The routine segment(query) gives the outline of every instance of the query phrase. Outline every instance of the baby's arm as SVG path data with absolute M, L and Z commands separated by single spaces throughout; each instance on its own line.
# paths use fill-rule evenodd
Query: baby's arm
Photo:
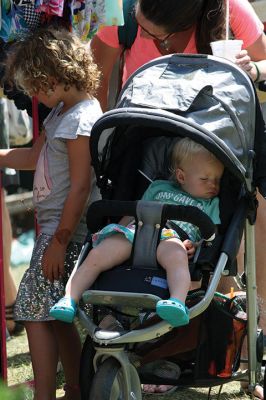
M 43 257 L 42 265 L 44 276 L 51 281 L 58 279 L 64 274 L 64 265 L 66 249 L 77 226 L 83 213 L 90 192 L 91 184 L 91 160 L 89 146 L 89 137 L 85 136 L 78 136 L 78 138 L 73 140 L 67 140 L 67 146 L 69 159 L 70 189 L 63 207 L 60 221 L 56 231 Z
M 6 167 L 15 169 L 20 170 L 35 170 L 35 169 L 39 156 L 41 150 L 45 141 L 45 134 L 46 133 L 42 132 L 35 142 L 31 148 L 24 148 L 2 149 L 0 151 L 0 168 Z
M 196 247 L 196 243 L 195 243 L 190 240 L 187 239 L 183 241 L 183 243 L 187 251 L 187 253 L 188 259 L 194 258 L 193 257 L 195 253 Z
M 126 226 L 128 225 L 132 222 L 134 222 L 134 217 L 128 216 L 124 216 L 124 218 L 123 216 L 119 222 L 120 225 Z

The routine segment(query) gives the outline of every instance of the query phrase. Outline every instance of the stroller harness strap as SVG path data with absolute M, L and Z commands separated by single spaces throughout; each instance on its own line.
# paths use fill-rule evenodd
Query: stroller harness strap
M 140 200 L 137 203 L 136 209 L 137 225 L 134 244 L 133 259 L 133 266 L 152 269 L 153 267 L 157 269 L 157 257 L 156 252 L 162 228 L 166 225 L 166 221 L 173 219 L 185 221 L 193 223 L 199 227 L 203 239 L 207 240 L 213 240 L 215 233 L 215 226 L 210 218 L 204 213 L 196 207 L 190 206 L 180 206 L 151 201 Z
M 137 226 L 134 246 L 133 265 L 145 267 L 146 266 L 150 268 L 154 266 L 157 269 L 158 264 L 157 263 L 156 251 L 158 242 L 160 237 L 162 216 L 163 208 L 164 204 L 157 202 L 138 201 L 136 210 L 137 220 Z

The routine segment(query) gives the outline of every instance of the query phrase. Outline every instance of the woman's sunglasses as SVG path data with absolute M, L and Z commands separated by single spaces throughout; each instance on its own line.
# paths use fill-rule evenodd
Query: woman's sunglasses
M 136 20 L 137 23 L 140 27 L 142 31 L 143 31 L 154 39 L 160 42 L 164 42 L 165 41 L 175 33 L 170 33 L 166 35 L 162 36 L 155 35 L 151 33 L 139 23 L 136 17 L 136 8 L 134 7 L 131 12 L 132 17 Z

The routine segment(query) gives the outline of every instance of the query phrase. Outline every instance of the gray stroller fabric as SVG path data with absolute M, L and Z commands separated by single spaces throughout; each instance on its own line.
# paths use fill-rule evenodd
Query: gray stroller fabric
M 204 129 L 206 134 L 215 139 L 218 144 L 223 148 L 227 147 L 227 152 L 232 152 L 241 163 L 244 168 L 243 173 L 250 168 L 254 145 L 255 119 L 255 104 L 254 89 L 247 75 L 233 64 L 228 61 L 210 56 L 186 56 L 177 54 L 160 58 L 149 63 L 149 67 L 144 66 L 137 70 L 125 86 L 118 101 L 117 107 L 139 107 L 166 110 L 185 118 L 186 123 L 192 122 Z

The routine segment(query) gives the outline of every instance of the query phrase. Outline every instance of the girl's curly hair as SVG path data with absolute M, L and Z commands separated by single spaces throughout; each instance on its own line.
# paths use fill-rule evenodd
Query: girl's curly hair
M 77 36 L 66 30 L 61 28 L 41 28 L 28 36 L 23 40 L 17 42 L 12 45 L 6 61 L 5 79 L 12 82 L 18 87 L 28 94 L 37 93 L 41 90 L 47 93 L 52 87 L 51 78 L 53 78 L 59 83 L 64 83 L 66 92 L 71 86 L 75 86 L 79 90 L 85 90 L 89 95 L 93 96 L 98 88 L 100 73 L 95 63 L 94 63 L 87 44 L 82 42 Z

